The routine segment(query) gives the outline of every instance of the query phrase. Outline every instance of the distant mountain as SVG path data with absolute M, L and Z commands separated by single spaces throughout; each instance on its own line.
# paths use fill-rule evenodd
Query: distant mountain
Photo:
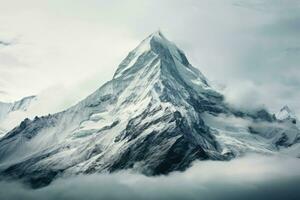
M 36 96 L 27 96 L 29 97 L 25 97 L 18 101 L 11 103 L 0 102 L 0 137 L 2 137 L 8 130 L 6 130 L 6 127 L 1 127 L 1 122 L 3 122 L 8 116 L 8 115 L 17 111 L 19 111 L 26 112 L 32 102 L 36 100 Z M 19 121 L 20 122 L 16 122 L 15 126 L 21 122 Z M 11 128 L 13 128 L 12 126 Z
M 284 106 L 276 115 L 276 117 L 278 120 L 285 121 L 290 121 L 295 124 L 297 124 L 298 119 L 297 118 L 295 114 L 288 106 Z
M 26 119 L 18 126 L 5 135 L 0 141 L 0 173 L 4 177 L 21 179 L 30 183 L 32 187 L 40 187 L 48 184 L 57 177 L 82 173 L 113 172 L 125 169 L 130 169 L 148 175 L 166 174 L 176 170 L 185 170 L 195 160 L 228 160 L 249 152 L 268 154 L 280 153 L 284 149 L 289 149 L 300 142 L 300 132 L 298 128 L 290 123 L 281 122 L 264 109 L 247 112 L 240 111 L 231 107 L 225 103 L 223 95 L 215 91 L 201 72 L 190 64 L 183 51 L 163 36 L 161 32 L 155 32 L 140 43 L 120 64 L 111 80 L 85 99 L 74 106 L 62 112 L 51 115 L 36 118 L 32 120 Z
M 5 135 L 5 134 L 7 131 L 5 129 L 1 128 L 0 129 L 0 138 Z

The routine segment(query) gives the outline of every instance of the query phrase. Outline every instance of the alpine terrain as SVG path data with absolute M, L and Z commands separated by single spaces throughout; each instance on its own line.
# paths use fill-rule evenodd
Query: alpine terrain
M 300 132 L 297 126 L 297 120 L 290 120 L 285 113 L 274 115 L 264 109 L 245 111 L 238 110 L 226 103 L 222 94 L 213 89 L 204 75 L 190 64 L 183 51 L 163 36 L 161 32 L 155 32 L 140 43 L 119 65 L 112 79 L 92 94 L 77 104 L 62 112 L 32 119 L 26 119 L 0 139 L 0 173 L 2 177 L 13 179 L 20 179 L 34 187 L 40 187 L 48 184 L 58 176 L 69 176 L 77 174 L 104 173 L 114 172 L 125 169 L 130 169 L 150 176 L 164 174 L 177 170 L 182 171 L 189 167 L 194 160 L 228 160 L 252 152 L 266 154 L 273 154 L 280 153 L 295 156 L 300 156 L 299 146 L 300 140 Z
M 11 103 L 0 102 L 0 138 L 7 132 L 12 128 L 17 125 L 20 121 L 12 123 L 8 118 L 9 118 L 9 116 L 18 112 L 26 112 L 29 107 L 33 101 L 35 101 L 37 97 L 35 96 L 27 96 L 29 97 L 25 97 L 18 101 Z M 9 125 L 5 124 L 6 120 L 10 121 Z

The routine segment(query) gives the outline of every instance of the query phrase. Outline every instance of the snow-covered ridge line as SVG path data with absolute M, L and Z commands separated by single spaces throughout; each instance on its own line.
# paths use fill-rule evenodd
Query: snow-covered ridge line
M 22 99 L 11 103 L 1 102 L 0 103 L 0 120 L 7 116 L 7 114 L 11 112 L 20 110 L 25 111 L 27 110 L 31 103 L 37 99 L 37 97 L 33 95 L 32 96 L 28 96 L 23 98 Z
M 39 187 L 49 184 L 52 180 L 61 175 L 70 175 L 82 173 L 113 172 L 125 169 L 130 169 L 148 175 L 166 174 L 173 171 L 182 171 L 189 167 L 194 160 L 227 160 L 252 152 L 267 154 L 277 153 L 295 146 L 300 142 L 300 131 L 295 125 L 284 121 L 280 122 L 265 110 L 252 111 L 248 113 L 233 109 L 225 103 L 223 95 L 213 89 L 199 70 L 191 65 L 182 50 L 163 36 L 160 32 L 156 32 L 145 39 L 121 62 L 113 78 L 79 103 L 62 112 L 33 119 L 27 119 L 0 139 L 0 176 L 21 179 L 31 184 L 32 187 Z
M 9 114 L 14 112 L 21 111 L 26 112 L 26 111 L 32 103 L 34 101 L 36 101 L 37 97 L 32 95 L 33 96 L 28 96 L 23 98 L 20 100 L 14 102 L 8 103 L 4 102 L 0 102 L 0 137 L 1 137 L 8 131 L 10 131 L 2 127 L 1 128 L 1 123 L 7 118 Z

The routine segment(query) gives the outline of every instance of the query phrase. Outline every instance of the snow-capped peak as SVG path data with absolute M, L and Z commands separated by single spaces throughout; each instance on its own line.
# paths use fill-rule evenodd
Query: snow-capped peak
M 171 72 L 174 77 L 174 73 L 178 74 L 179 72 L 181 77 L 182 76 L 190 77 L 190 81 L 201 85 L 205 87 L 208 87 L 207 81 L 203 74 L 198 70 L 196 69 L 190 64 L 183 51 L 177 47 L 174 43 L 168 40 L 159 30 L 149 35 L 146 39 L 145 39 L 132 51 L 128 55 L 121 63 L 116 71 L 114 75 L 114 79 L 121 78 L 128 78 L 128 76 L 136 76 L 136 72 L 137 73 L 146 68 L 152 68 L 154 67 L 158 70 L 162 70 Z M 158 66 L 154 63 L 159 63 L 159 68 Z
M 154 41 L 166 44 L 171 43 L 164 35 L 159 29 L 158 31 L 156 31 L 151 34 L 143 40 L 140 44 L 144 44 L 148 43 L 148 44 L 151 49 L 151 41 L 156 40 Z M 137 48 L 138 48 L 141 46 L 139 45 Z
M 21 124 L 10 131 L 0 140 L 0 175 L 16 177 L 29 182 L 35 187 L 40 187 L 48 184 L 57 176 L 83 173 L 110 172 L 129 168 L 148 175 L 155 175 L 164 174 L 177 170 L 184 170 L 195 160 L 211 159 L 216 160 L 230 159 L 248 152 L 271 153 L 290 146 L 299 143 L 300 133 L 298 128 L 287 123 L 280 123 L 275 120 L 255 121 L 256 116 L 268 119 L 267 111 L 261 111 L 255 116 L 249 115 L 250 119 L 242 117 L 248 115 L 240 111 L 236 111 L 225 104 L 223 96 L 209 86 L 204 76 L 188 62 L 183 52 L 174 44 L 168 40 L 158 31 L 149 36 L 121 62 L 113 79 L 106 83 L 92 94 L 77 104 L 66 110 L 55 114 L 24 120 Z
M 165 40 L 168 40 L 166 38 L 160 30 L 158 30 L 149 35 L 149 38 L 157 38 Z
M 297 118 L 294 112 L 286 105 L 284 107 L 280 109 L 280 111 L 276 114 L 276 118 L 279 120 L 287 120 L 291 119 L 294 120 L 292 119 L 296 120 Z
M 172 53 L 167 49 L 178 49 L 177 47 L 168 40 L 166 38 L 160 31 L 156 31 L 144 39 L 136 48 L 131 51 L 128 55 L 121 63 L 116 71 L 114 75 L 114 78 L 118 78 L 122 75 L 129 71 L 129 69 L 134 68 L 135 64 L 140 61 L 147 60 L 151 61 L 151 58 L 155 59 L 156 58 L 162 59 L 164 55 L 166 59 L 166 52 Z M 132 70 L 135 71 L 137 70 Z

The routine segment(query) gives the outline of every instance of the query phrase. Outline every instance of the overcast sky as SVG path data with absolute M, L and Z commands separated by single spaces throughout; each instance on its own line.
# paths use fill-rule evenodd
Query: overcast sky
M 54 96 L 65 96 L 65 107 L 76 102 L 95 90 L 111 78 L 121 60 L 143 39 L 152 32 L 160 29 L 166 37 L 176 43 L 186 54 L 192 64 L 203 72 L 209 80 L 226 87 L 224 91 L 229 101 L 239 106 L 251 107 L 265 104 L 273 112 L 286 104 L 300 114 L 300 65 L 300 0 L 187 0 L 183 1 L 177 0 L 127 0 L 28 0 L 24 1 L 14 0 L 0 0 L 0 101 L 11 101 L 33 94 L 50 94 Z

